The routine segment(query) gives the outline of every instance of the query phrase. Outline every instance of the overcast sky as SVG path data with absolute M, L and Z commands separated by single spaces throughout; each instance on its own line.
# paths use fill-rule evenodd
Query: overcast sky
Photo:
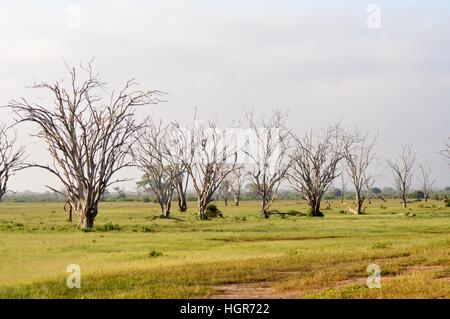
M 143 111 L 165 119 L 191 120 L 195 106 L 203 119 L 215 115 L 224 126 L 239 118 L 245 108 L 268 114 L 272 108 L 290 109 L 289 125 L 298 132 L 340 121 L 346 126 L 379 133 L 377 148 L 380 158 L 395 157 L 403 144 L 410 144 L 417 153 L 417 163 L 430 165 L 438 186 L 450 186 L 450 171 L 438 154 L 450 132 L 450 4 L 445 1 L 369 1 L 162 1 L 1 1 L 0 6 L 0 104 L 21 96 L 37 98 L 36 93 L 24 88 L 35 80 L 51 81 L 66 75 L 63 58 L 73 65 L 95 56 L 95 66 L 112 91 L 133 76 L 144 87 L 168 92 L 167 102 Z M 12 190 L 43 191 L 45 183 L 53 185 L 57 182 L 46 172 L 38 170 L 20 172 L 11 182 Z M 21 143 L 26 145 L 30 160 L 46 162 L 48 158 L 44 148 L 27 134 L 33 127 L 23 126 L 18 129 Z M 368 6 L 373 2 L 380 8 L 381 28 L 367 28 Z M 392 182 L 387 170 L 376 185 L 388 187 Z M 12 122 L 11 115 L 6 109 L 0 109 L 0 121 Z M 132 169 L 119 175 L 138 178 L 140 174 Z M 71 17 L 80 8 L 80 19 Z M 125 188 L 132 189 L 134 183 L 127 183 Z

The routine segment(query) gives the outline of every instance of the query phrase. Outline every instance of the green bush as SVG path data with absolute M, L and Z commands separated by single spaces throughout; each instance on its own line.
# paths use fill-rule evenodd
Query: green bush
M 150 257 L 159 257 L 163 255 L 162 252 L 158 251 L 154 249 L 150 251 L 149 254 Z
M 205 213 L 203 219 L 208 220 L 220 217 L 220 218 L 224 218 L 224 217 L 222 213 L 215 204 L 209 204 L 206 206 Z
M 388 241 L 386 242 L 377 242 L 372 245 L 372 249 L 386 249 L 391 247 L 392 246 L 392 242 Z

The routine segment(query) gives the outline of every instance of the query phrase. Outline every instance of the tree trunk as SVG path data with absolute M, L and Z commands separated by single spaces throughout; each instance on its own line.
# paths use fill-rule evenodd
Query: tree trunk
M 323 213 L 320 211 L 321 201 L 320 199 L 313 199 L 309 201 L 309 205 L 311 210 L 310 215 L 314 217 L 319 217 L 323 216 Z
M 178 205 L 180 212 L 186 212 L 187 210 L 187 205 L 186 194 L 182 189 L 182 183 L 181 185 L 177 185 L 177 189 L 176 187 L 177 193 L 177 199 Z
M 224 199 L 224 205 L 227 206 L 228 206 L 228 199 L 226 196 Z
M 235 195 L 234 200 L 235 206 L 239 206 L 240 202 L 240 196 L 239 195 Z
M 168 203 L 161 203 L 161 207 L 162 217 L 165 218 L 169 218 L 170 214 L 170 210 L 171 206 L 170 200 Z
M 407 208 L 407 202 L 406 195 L 404 194 L 402 194 L 402 200 L 403 208 Z
M 357 191 L 356 198 L 356 203 L 357 207 L 356 207 L 357 209 L 356 210 L 357 214 L 363 214 L 363 212 L 362 208 L 364 200 L 363 199 L 362 195 L 358 194 L 358 192 Z
M 269 219 L 270 215 L 268 210 L 269 206 L 268 208 L 268 202 L 266 198 L 264 196 L 262 201 L 261 208 L 261 213 L 263 217 L 267 219 L 268 217 Z
M 200 220 L 204 220 L 206 216 L 205 215 L 206 206 L 208 205 L 209 201 L 205 199 L 199 198 L 198 201 L 198 217 Z
M 80 222 L 79 226 L 82 228 L 88 229 L 92 229 L 94 226 L 94 221 L 98 213 L 98 203 L 94 203 L 90 205 L 82 205 L 82 207 L 78 208 L 78 212 L 77 212 L 80 217 Z

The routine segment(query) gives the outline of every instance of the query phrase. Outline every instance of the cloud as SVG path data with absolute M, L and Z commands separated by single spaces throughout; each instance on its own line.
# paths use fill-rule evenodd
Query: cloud
M 133 76 L 144 86 L 169 92 L 168 102 L 154 108 L 154 113 L 166 119 L 190 119 L 195 106 L 203 116 L 218 114 L 224 125 L 239 117 L 243 108 L 254 108 L 261 112 L 268 112 L 275 107 L 291 110 L 290 125 L 299 131 L 341 120 L 345 125 L 380 132 L 378 147 L 381 156 L 395 156 L 401 144 L 410 143 L 419 151 L 418 160 L 430 162 L 441 186 L 450 184 L 448 169 L 436 153 L 449 135 L 450 71 L 450 24 L 448 5 L 439 2 L 390 4 L 380 0 L 382 11 L 382 29 L 369 31 L 366 27 L 366 2 L 347 2 L 340 6 L 329 2 L 319 7 L 303 2 L 284 1 L 279 5 L 251 1 L 242 6 L 236 2 L 212 1 L 102 1 L 98 2 L 76 1 L 82 11 L 80 29 L 68 29 L 66 23 L 68 2 L 32 1 L 8 1 L 0 3 L 0 64 L 1 104 L 14 97 L 36 95 L 23 87 L 34 79 L 51 81 L 64 75 L 63 57 L 73 64 L 96 57 L 96 67 L 112 90 Z M 53 182 L 46 174 L 35 172 L 37 178 L 29 180 L 29 174 L 21 174 L 12 182 L 15 189 L 42 189 L 43 182 Z M 31 156 L 38 161 L 47 159 L 42 146 L 30 144 Z M 5 110 L 0 110 L 0 116 L 10 120 Z M 390 183 L 387 172 L 381 184 Z M 23 136 L 24 143 L 31 143 L 32 139 Z

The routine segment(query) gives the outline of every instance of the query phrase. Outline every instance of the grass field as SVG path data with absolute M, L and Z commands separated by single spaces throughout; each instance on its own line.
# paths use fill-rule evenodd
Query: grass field
M 366 215 L 358 216 L 342 213 L 350 204 L 331 203 L 331 209 L 325 209 L 323 218 L 275 215 L 267 221 L 258 215 L 258 202 L 243 202 L 240 207 L 218 205 L 226 218 L 209 221 L 200 221 L 196 219 L 194 202 L 187 213 L 173 212 L 173 219 L 159 219 L 158 205 L 138 202 L 102 203 L 94 232 L 83 232 L 67 221 L 61 203 L 16 204 L 0 203 L 0 298 L 205 298 L 209 297 L 360 298 L 450 298 L 450 208 L 446 208 L 442 202 L 412 203 L 406 211 L 396 199 L 383 203 L 377 200 L 367 207 Z M 78 264 L 82 270 L 81 289 L 67 289 L 66 284 L 66 267 L 70 264 Z M 381 289 L 369 289 L 366 285 L 366 267 L 373 262 L 381 267 Z M 281 211 L 292 209 L 307 211 L 304 203 L 281 201 L 273 206 Z M 404 212 L 416 215 L 407 216 Z

